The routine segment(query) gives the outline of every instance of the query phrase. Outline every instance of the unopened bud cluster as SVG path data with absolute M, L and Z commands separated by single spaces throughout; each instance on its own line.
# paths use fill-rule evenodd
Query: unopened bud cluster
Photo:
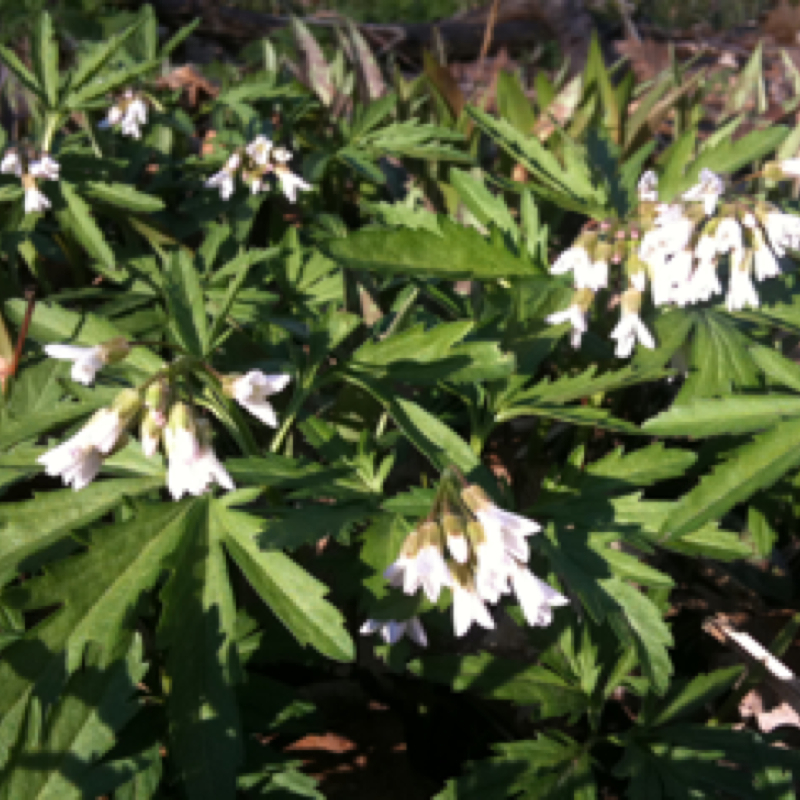
M 108 408 L 101 409 L 71 438 L 39 457 L 38 461 L 49 475 L 62 477 L 65 484 L 77 490 L 84 488 L 97 476 L 105 458 L 113 454 L 126 444 L 129 432 L 138 422 L 142 450 L 147 457 L 154 457 L 162 443 L 168 459 L 167 486 L 173 498 L 178 500 L 185 494 L 200 496 L 216 484 L 227 490 L 235 489 L 233 481 L 213 451 L 211 424 L 196 413 L 190 402 L 181 399 L 169 368 L 155 375 L 140 389 L 123 389 Z M 277 427 L 277 417 L 267 398 L 286 387 L 291 378 L 287 375 L 266 375 L 258 370 L 242 375 L 221 376 L 221 387 L 224 393 L 266 424 Z M 131 344 L 121 336 L 93 347 L 83 347 L 57 344 L 45 346 L 46 353 L 53 358 L 72 361 L 72 378 L 86 385 L 93 383 L 97 372 L 105 366 L 123 361 L 131 351 Z
M 305 191 L 312 189 L 310 185 L 289 169 L 288 163 L 293 157 L 291 152 L 283 147 L 275 147 L 271 141 L 263 135 L 259 135 L 241 151 L 237 151 L 229 156 L 222 170 L 207 180 L 205 184 L 206 188 L 218 188 L 222 199 L 228 200 L 235 190 L 237 174 L 244 185 L 248 187 L 253 194 L 266 190 L 270 184 L 268 177 L 273 174 L 278 180 L 282 191 L 289 201 L 295 203 L 298 189 Z
M 0 173 L 13 175 L 19 178 L 24 192 L 24 210 L 26 214 L 46 211 L 52 205 L 46 195 L 39 190 L 39 181 L 44 180 L 58 181 L 60 174 L 60 165 L 46 151 L 39 151 L 31 147 L 21 146 L 9 148 L 5 153 L 0 163 Z
M 659 202 L 658 177 L 650 170 L 643 175 L 638 185 L 639 203 L 633 219 L 620 223 L 604 222 L 580 234 L 569 249 L 563 252 L 550 268 L 553 274 L 573 273 L 575 293 L 569 307 L 546 318 L 550 324 L 571 323 L 573 348 L 579 347 L 583 333 L 588 329 L 588 315 L 598 291 L 612 285 L 619 286 L 621 317 L 611 336 L 616 342 L 616 356 L 630 356 L 637 342 L 650 349 L 656 345 L 652 335 L 639 316 L 648 283 L 653 304 L 683 306 L 707 301 L 724 290 L 719 271 L 727 265 L 728 282 L 726 304 L 729 311 L 739 311 L 747 306 L 758 308 L 759 298 L 754 283 L 782 274 L 779 262 L 788 249 L 800 248 L 800 217 L 786 214 L 768 202 L 744 196 L 724 202 L 725 186 L 720 177 L 704 168 L 697 184 L 672 203 Z M 763 175 L 774 180 L 800 176 L 800 159 L 766 165 Z M 618 269 L 619 281 L 610 278 L 609 271 Z
M 494 621 L 487 607 L 498 603 L 503 595 L 514 593 L 529 624 L 546 627 L 552 620 L 552 608 L 569 602 L 564 597 L 534 575 L 527 567 L 529 552 L 526 537 L 541 530 L 536 521 L 499 509 L 477 485 L 466 485 L 459 491 L 454 488 L 450 474 L 444 475 L 432 513 L 407 536 L 396 561 L 388 567 L 384 575 L 390 584 L 412 596 L 422 589 L 430 602 L 436 603 L 443 589 L 448 588 L 452 593 L 453 623 L 456 636 L 463 636 L 474 623 L 488 629 L 494 628 Z M 382 632 L 386 640 L 390 642 L 407 632 L 416 643 L 424 645 L 425 634 L 417 617 L 403 623 L 366 621 L 362 633 Z

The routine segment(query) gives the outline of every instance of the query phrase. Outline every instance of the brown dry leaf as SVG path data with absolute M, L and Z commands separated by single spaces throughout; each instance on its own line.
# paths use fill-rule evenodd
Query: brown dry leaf
M 430 82 L 436 89 L 445 101 L 453 116 L 458 119 L 464 107 L 466 100 L 460 88 L 448 66 L 440 64 L 427 50 L 423 55 L 424 65 L 424 71 Z
M 639 81 L 644 81 L 652 79 L 670 66 L 669 44 L 650 39 L 636 40 L 628 38 L 614 43 L 616 52 L 623 56 L 627 57 L 636 76 Z
M 186 92 L 189 104 L 193 107 L 197 107 L 200 91 L 212 97 L 216 97 L 220 90 L 204 77 L 191 65 L 184 65 L 173 70 L 165 76 L 158 79 L 156 85 L 162 88 L 168 88 L 172 90 L 178 89 Z
M 763 24 L 763 31 L 773 37 L 778 44 L 797 45 L 800 41 L 800 6 L 792 6 L 788 0 L 781 0 L 779 5 L 767 15 Z

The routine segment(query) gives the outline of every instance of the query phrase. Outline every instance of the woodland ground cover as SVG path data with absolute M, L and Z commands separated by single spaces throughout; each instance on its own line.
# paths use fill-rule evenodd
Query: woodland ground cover
M 792 798 L 799 773 L 793 643 L 798 627 L 796 520 L 800 432 L 800 304 L 795 257 L 800 249 L 800 128 L 790 123 L 800 92 L 785 100 L 779 121 L 766 113 L 761 49 L 733 76 L 678 62 L 644 82 L 621 64 L 608 68 L 595 40 L 582 73 L 540 70 L 530 87 L 511 71 L 467 101 L 432 57 L 414 78 L 378 60 L 357 27 L 345 23 L 323 48 L 308 27 L 294 19 L 295 59 L 263 40 L 246 63 L 219 67 L 220 84 L 191 103 L 167 67 L 193 28 L 161 33 L 147 5 L 74 26 L 42 12 L 30 24 L 25 44 L 0 48 L 7 77 L 0 171 L 0 798 L 324 798 L 328 790 L 287 744 L 328 729 L 309 686 L 347 684 L 380 701 L 403 724 L 404 774 L 420 776 L 420 798 Z M 722 85 L 729 100 L 710 125 L 708 101 Z M 746 716 L 744 698 L 763 706 Z

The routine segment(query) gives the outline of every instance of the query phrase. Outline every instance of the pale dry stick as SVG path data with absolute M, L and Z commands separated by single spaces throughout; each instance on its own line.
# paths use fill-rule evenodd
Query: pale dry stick
M 721 643 L 736 651 L 748 660 L 761 666 L 766 673 L 765 677 L 771 687 L 796 711 L 800 713 L 800 681 L 792 670 L 748 634 L 733 628 L 722 616 L 718 616 L 704 622 L 703 629 Z

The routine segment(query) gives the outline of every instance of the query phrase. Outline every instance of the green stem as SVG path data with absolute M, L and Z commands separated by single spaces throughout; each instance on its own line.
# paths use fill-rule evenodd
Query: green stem
M 298 412 L 302 404 L 305 400 L 308 394 L 308 390 L 300 389 L 292 398 L 279 428 L 274 437 L 270 445 L 270 453 L 277 453 L 296 418 Z
M 60 115 L 57 113 L 46 115 L 45 129 L 42 141 L 42 150 L 49 153 L 51 148 L 52 140 L 57 130 L 60 120 Z

